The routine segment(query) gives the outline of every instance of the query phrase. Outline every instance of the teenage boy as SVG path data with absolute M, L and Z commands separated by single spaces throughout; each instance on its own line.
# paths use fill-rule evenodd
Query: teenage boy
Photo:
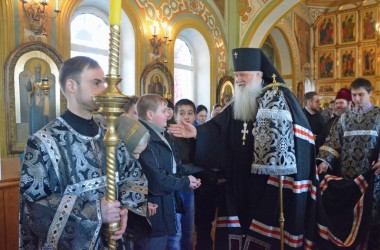
M 196 238 L 196 250 L 213 249 L 213 241 L 211 236 L 212 228 L 212 223 L 215 218 L 219 189 L 224 181 L 217 169 L 211 168 L 196 174 L 202 181 L 204 185 L 195 191 L 195 198 L 193 190 L 184 191 L 180 193 L 184 203 L 186 214 L 177 214 L 178 223 L 181 227 L 182 231 L 182 236 L 180 230 L 175 237 L 180 238 L 180 248 L 172 248 L 174 249 L 193 250 L 193 245 L 194 225 L 195 223 L 197 237 Z M 194 138 L 181 138 L 172 136 L 171 138 L 175 143 L 179 157 L 183 163 L 189 166 L 193 165 L 196 142 Z M 188 123 L 194 123 L 195 117 L 195 105 L 191 100 L 185 99 L 181 99 L 176 104 L 174 108 L 175 118 L 177 124 L 180 124 L 184 121 Z
M 180 197 L 176 197 L 176 191 L 182 191 L 188 189 L 196 189 L 201 185 L 200 180 L 189 174 L 188 169 L 181 164 L 175 157 L 174 152 L 174 145 L 171 141 L 166 139 L 164 135 L 168 117 L 167 110 L 167 100 L 159 95 L 151 94 L 141 96 L 137 103 L 137 111 L 139 119 L 148 130 L 151 137 L 147 147 L 140 155 L 139 161 L 148 180 L 148 201 L 158 205 L 156 214 L 150 218 L 152 225 L 152 232 L 142 236 L 137 239 L 136 244 L 143 249 L 165 250 L 168 244 L 168 236 L 176 234 L 176 213 L 181 205 L 181 201 Z
M 194 190 L 188 189 L 190 190 L 182 191 L 179 193 L 183 201 L 185 214 L 177 213 L 177 219 L 178 229 L 177 234 L 169 237 L 169 250 L 193 250 L 193 238 L 195 229 L 194 220 L 195 207 L 194 206 Z M 191 138 L 180 138 L 171 136 L 170 139 L 174 142 L 177 149 L 177 155 L 183 164 L 194 170 L 202 171 L 202 168 L 195 168 L 193 164 L 195 145 L 195 139 Z M 195 105 L 190 99 L 181 99 L 174 105 L 174 115 L 176 123 L 181 124 L 183 120 L 189 123 L 193 123 L 195 119 Z

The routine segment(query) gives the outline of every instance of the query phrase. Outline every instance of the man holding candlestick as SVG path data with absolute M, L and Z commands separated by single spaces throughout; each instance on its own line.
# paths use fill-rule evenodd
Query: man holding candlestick
M 106 181 L 106 147 L 103 140 L 105 128 L 98 126 L 91 113 L 99 108 L 92 97 L 101 94 L 105 89 L 105 79 L 103 71 L 97 62 L 87 57 L 74 57 L 64 62 L 60 70 L 60 83 L 61 89 L 67 100 L 67 110 L 59 117 L 35 133 L 28 139 L 21 171 L 20 186 L 20 249 L 100 249 L 108 244 L 101 233 L 101 229 L 105 223 L 120 222 L 120 229 L 111 236 L 111 240 L 120 240 L 126 228 L 127 220 L 127 210 L 128 198 L 125 193 L 120 191 L 117 195 L 120 200 L 112 202 L 105 201 Z M 126 174 L 130 166 L 131 161 L 124 144 L 120 143 L 117 153 L 118 190 L 128 190 Z

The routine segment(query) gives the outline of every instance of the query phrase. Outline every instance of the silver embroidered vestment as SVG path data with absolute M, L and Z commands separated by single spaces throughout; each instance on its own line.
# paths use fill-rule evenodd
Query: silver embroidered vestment
M 380 112 L 379 107 L 372 107 L 367 113 L 357 113 L 353 111 L 349 111 L 343 114 L 331 129 L 324 145 L 320 147 L 317 160 L 321 160 L 329 164 L 334 175 L 340 176 L 347 180 L 352 180 L 355 182 L 370 171 L 372 167 L 372 162 L 376 162 L 379 158 Z M 371 217 L 369 229 L 368 238 L 362 242 L 368 241 L 374 244 L 370 249 L 379 249 L 375 247 L 380 245 L 380 175 L 376 175 L 374 179 L 373 189 L 365 189 L 373 193 L 369 196 L 371 201 L 371 207 L 369 212 Z M 363 203 L 358 202 L 362 200 L 361 197 L 357 202 L 358 205 L 352 213 L 356 222 L 357 218 L 362 218 Z M 328 203 L 328 200 L 324 203 Z M 355 211 L 361 211 L 358 213 Z
M 103 140 L 103 131 L 99 127 L 99 133 L 93 137 L 85 136 L 78 133 L 63 119 L 59 117 L 29 138 L 25 151 L 25 158 L 21 169 L 20 188 L 20 249 L 99 249 L 104 247 L 100 231 L 102 224 L 100 200 L 105 194 L 106 179 L 105 172 L 106 161 L 105 156 L 106 149 Z M 147 181 L 141 170 L 129 156 L 124 145 L 120 144 L 117 151 L 117 164 L 118 200 L 129 209 L 140 215 L 146 214 L 146 194 Z
M 327 138 L 325 143 L 320 149 L 318 159 L 325 161 L 340 175 L 344 178 L 350 180 L 370 170 L 372 161 L 379 159 L 377 147 L 378 147 L 380 130 L 380 111 L 378 107 L 374 107 L 366 113 L 355 113 L 354 111 L 350 111 L 343 114 L 330 132 L 330 134 Z

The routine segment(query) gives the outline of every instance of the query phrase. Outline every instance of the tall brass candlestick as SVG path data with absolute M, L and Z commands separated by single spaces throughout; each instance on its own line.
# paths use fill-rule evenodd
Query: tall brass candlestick
M 119 54 L 120 32 L 120 25 L 111 25 L 110 32 L 110 41 L 109 64 L 109 73 L 106 77 L 106 81 L 108 85 L 104 93 L 94 97 L 95 102 L 100 106 L 99 111 L 105 118 L 107 125 L 107 131 L 104 140 L 106 146 L 107 152 L 106 179 L 107 177 L 106 198 L 109 203 L 115 201 L 117 188 L 116 187 L 115 174 L 117 169 L 116 166 L 116 148 L 119 142 L 119 139 L 115 127 L 117 118 L 124 112 L 123 108 L 129 98 L 121 93 L 117 86 L 121 79 L 118 74 L 119 70 Z M 108 223 L 103 232 L 109 237 L 109 241 L 108 249 L 116 249 L 117 247 L 116 241 L 110 239 L 114 232 L 120 228 L 120 222 Z

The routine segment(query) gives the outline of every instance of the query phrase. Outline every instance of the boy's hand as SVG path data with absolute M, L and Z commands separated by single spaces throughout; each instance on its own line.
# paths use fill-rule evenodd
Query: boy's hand
M 189 176 L 188 177 L 190 181 L 190 183 L 189 188 L 191 189 L 195 189 L 199 188 L 201 184 L 201 180 L 194 177 L 194 176 L 191 175 Z
M 152 216 L 156 214 L 156 211 L 158 206 L 157 204 L 148 202 L 148 216 Z
M 170 127 L 169 125 L 168 129 L 175 137 L 190 138 L 196 138 L 197 132 L 197 131 L 194 125 L 183 120 L 182 120 L 181 124 L 170 124 Z

